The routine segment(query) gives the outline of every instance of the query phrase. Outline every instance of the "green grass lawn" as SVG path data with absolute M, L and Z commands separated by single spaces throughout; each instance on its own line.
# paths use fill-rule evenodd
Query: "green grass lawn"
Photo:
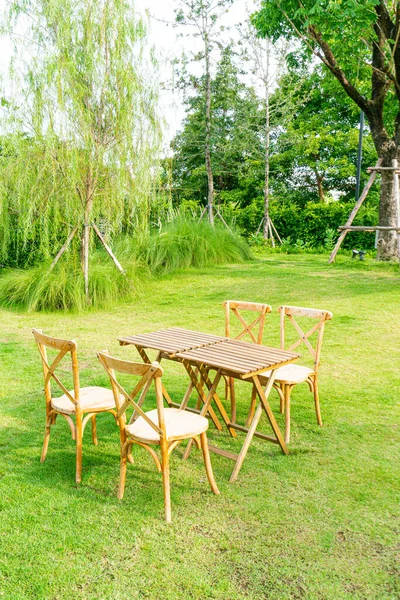
M 0 310 L 0 597 L 10 599 L 243 599 L 285 599 L 400 598 L 399 499 L 400 291 L 398 268 L 357 262 L 340 257 L 338 264 L 328 268 L 326 257 L 306 255 L 273 255 L 250 264 L 183 272 L 147 283 L 139 298 L 108 311 L 91 311 L 84 314 L 24 314 Z M 332 310 L 334 318 L 326 327 L 320 383 L 323 428 L 317 427 L 312 398 L 306 385 L 297 387 L 292 393 L 292 436 L 289 456 L 283 456 L 278 446 L 254 439 L 236 484 L 227 483 L 234 463 L 214 454 L 210 456 L 221 495 L 216 498 L 209 489 L 200 453 L 194 449 L 188 461 L 181 461 L 182 449 L 175 450 L 171 467 L 172 525 L 164 524 L 161 479 L 146 451 L 134 447 L 135 465 L 129 465 L 124 501 L 116 500 L 119 471 L 119 437 L 111 415 L 98 417 L 99 446 L 92 446 L 89 426 L 84 440 L 82 485 L 74 484 L 74 447 L 66 423 L 60 418 L 52 432 L 46 463 L 39 462 L 44 426 L 43 374 L 31 331 L 34 326 L 54 335 L 72 337 L 78 342 L 82 385 L 108 385 L 94 352 L 105 348 L 122 357 L 136 357 L 134 348 L 119 348 L 116 337 L 175 325 L 223 335 L 222 300 L 235 299 L 269 302 L 275 308 L 267 320 L 264 343 L 277 345 L 279 323 L 276 308 L 283 303 Z M 180 365 L 165 361 L 164 383 L 172 396 L 178 401 L 187 383 Z M 244 435 L 236 441 L 210 427 L 209 440 L 235 452 L 239 450 Z M 243 383 L 237 386 L 240 416 L 246 415 L 251 387 Z M 271 395 L 271 404 L 281 426 L 277 394 Z

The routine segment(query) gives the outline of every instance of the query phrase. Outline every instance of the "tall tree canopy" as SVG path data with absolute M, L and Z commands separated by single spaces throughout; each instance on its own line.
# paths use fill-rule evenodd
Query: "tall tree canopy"
M 204 154 L 208 185 L 208 200 L 207 204 L 210 223 L 214 225 L 214 178 L 212 169 L 211 154 L 211 80 L 212 76 L 211 64 L 216 46 L 221 48 L 221 32 L 224 28 L 223 17 L 234 0 L 179 0 L 179 7 L 176 11 L 176 21 L 181 25 L 191 28 L 193 37 L 201 39 L 202 51 L 191 56 L 193 60 L 204 62 L 203 81 L 202 87 L 204 102 Z
M 349 200 L 354 198 L 355 174 L 359 134 L 359 109 L 349 98 L 336 80 L 332 78 L 323 66 L 317 66 L 312 73 L 303 68 L 293 68 L 280 80 L 280 84 L 272 98 L 274 134 L 274 152 L 272 160 L 272 170 L 275 194 L 281 197 L 285 195 L 298 204 L 303 205 L 311 200 L 323 202 L 332 197 L 332 193 L 337 192 Z M 376 153 L 368 130 L 364 134 L 363 147 L 364 163 L 368 166 L 376 161 Z M 286 110 L 285 101 L 292 96 L 290 115 Z
M 263 136 L 259 134 L 263 116 L 260 103 L 253 90 L 240 81 L 238 69 L 234 64 L 232 50 L 229 46 L 223 52 L 215 74 L 210 83 L 211 102 L 210 121 L 210 155 L 213 177 L 213 187 L 217 202 L 234 201 L 242 205 L 248 203 L 257 192 L 263 170 Z M 206 143 L 206 135 L 204 105 L 204 88 L 206 82 L 204 77 L 196 81 L 194 92 L 186 100 L 187 115 L 182 130 L 173 141 L 174 156 L 173 163 L 173 180 L 177 197 L 203 204 L 208 195 L 207 171 L 204 159 L 204 150 Z
M 378 156 L 383 159 L 383 167 L 392 167 L 392 160 L 400 157 L 400 1 L 378 0 L 301 0 L 263 0 L 262 8 L 254 18 L 254 22 L 261 34 L 276 39 L 283 37 L 288 39 L 299 38 L 306 53 L 316 55 L 327 67 L 348 95 L 366 115 Z M 392 173 L 385 170 L 382 174 L 379 219 L 381 226 L 397 227 L 397 214 Z M 396 231 L 380 231 L 378 245 L 378 258 L 390 259 L 398 255 Z

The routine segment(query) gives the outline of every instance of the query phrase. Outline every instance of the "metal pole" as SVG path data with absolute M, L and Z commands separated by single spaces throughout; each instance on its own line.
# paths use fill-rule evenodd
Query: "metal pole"
M 355 199 L 357 203 L 360 193 L 361 166 L 362 160 L 362 145 L 363 139 L 364 117 L 364 113 L 362 110 L 360 114 L 359 129 L 359 137 L 358 150 L 357 163 L 356 184 L 356 188 Z

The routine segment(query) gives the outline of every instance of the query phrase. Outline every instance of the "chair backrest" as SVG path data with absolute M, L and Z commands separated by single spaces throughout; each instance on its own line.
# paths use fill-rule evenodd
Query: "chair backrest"
M 320 359 L 325 323 L 332 318 L 332 313 L 325 310 L 312 309 L 300 307 L 283 305 L 278 308 L 280 315 L 280 345 L 281 349 L 285 349 L 285 321 L 290 320 L 298 335 L 298 339 L 286 349 L 290 351 L 294 350 L 303 343 L 304 343 L 313 358 L 314 364 L 314 369 L 317 373 L 320 363 Z M 316 323 L 305 333 L 294 317 L 306 317 L 316 320 Z M 315 332 L 318 335 L 314 339 L 314 343 L 311 343 L 310 338 Z
M 97 353 L 99 360 L 109 377 L 117 409 L 117 418 L 125 417 L 125 413 L 129 406 L 133 406 L 134 410 L 129 423 L 133 423 L 140 415 L 161 437 L 165 437 L 165 432 L 164 411 L 161 380 L 163 370 L 157 361 L 150 364 L 139 363 L 118 359 L 111 356 L 105 351 Z M 141 408 L 147 394 L 153 381 L 155 385 L 158 420 L 158 426 L 151 420 Z M 140 378 L 130 394 L 123 387 L 116 377 L 115 372 L 136 376 Z M 141 397 L 135 400 L 139 393 Z
M 46 403 L 50 404 L 52 397 L 51 383 L 52 379 L 75 406 L 79 406 L 79 392 L 80 388 L 79 381 L 79 371 L 77 353 L 77 345 L 75 341 L 51 337 L 45 334 L 40 330 L 34 329 L 32 330 L 42 361 L 44 380 L 44 390 L 46 399 Z M 69 356 L 72 364 L 73 392 L 69 391 L 55 371 L 65 356 Z M 48 348 L 59 352 L 49 365 L 47 354 Z
M 225 313 L 225 333 L 226 337 L 231 337 L 231 322 L 230 317 L 232 312 L 236 316 L 242 326 L 242 330 L 232 338 L 239 340 L 248 335 L 254 343 L 261 344 L 262 342 L 265 320 L 266 314 L 271 312 L 271 306 L 267 304 L 250 302 L 236 301 L 231 300 L 223 302 Z M 254 320 L 249 323 L 245 320 L 239 310 L 247 312 L 255 312 L 259 314 Z

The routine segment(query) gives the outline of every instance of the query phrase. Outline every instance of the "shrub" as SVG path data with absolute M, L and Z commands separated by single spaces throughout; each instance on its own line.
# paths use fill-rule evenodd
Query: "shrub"
M 0 279 L 0 304 L 7 307 L 17 307 L 24 308 L 29 311 L 82 310 L 88 307 L 85 295 L 83 275 L 79 264 L 75 265 L 71 260 L 60 260 L 54 270 L 50 272 L 48 263 L 25 270 L 8 270 Z M 92 258 L 89 283 L 89 293 L 92 304 L 98 307 L 109 307 L 122 297 L 132 294 L 134 290 L 138 288 L 139 280 L 135 261 L 129 264 L 125 275 L 121 274 L 104 252 L 96 252 Z
M 217 224 L 214 229 L 206 220 L 200 223 L 194 218 L 179 216 L 175 221 L 167 225 L 164 230 L 141 239 L 124 236 L 113 244 L 114 252 L 126 271 L 125 275 L 120 273 L 103 249 L 97 249 L 91 257 L 89 287 L 90 303 L 97 307 L 109 307 L 123 297 L 131 296 L 140 288 L 143 275 L 169 273 L 180 268 L 191 267 L 201 267 L 213 264 L 236 262 L 242 262 L 251 258 L 251 253 L 245 239 Z M 88 307 L 84 292 L 84 282 L 80 264 L 72 262 L 71 257 L 64 255 L 51 273 L 48 262 L 25 270 L 8 270 L 0 278 L 0 304 L 7 307 L 18 307 L 30 310 L 82 310 Z
M 199 222 L 195 219 L 181 216 L 175 221 L 167 225 L 161 232 L 151 235 L 147 245 L 142 249 L 141 256 L 148 265 L 152 273 L 157 274 L 169 273 L 180 268 L 195 267 L 202 267 L 214 264 L 241 262 L 251 259 L 251 252 L 245 240 L 220 224 L 216 224 L 214 228 L 205 220 Z

